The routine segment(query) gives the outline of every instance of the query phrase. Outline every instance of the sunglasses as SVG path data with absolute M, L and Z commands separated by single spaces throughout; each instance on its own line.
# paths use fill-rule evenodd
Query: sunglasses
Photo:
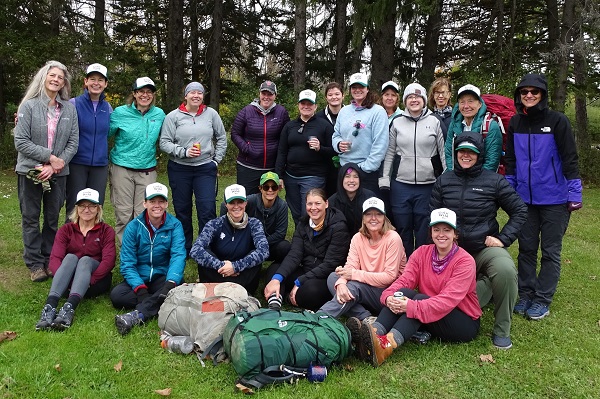
M 278 190 L 278 186 L 277 185 L 265 184 L 262 186 L 263 191 L 276 191 Z
M 355 129 L 352 134 L 355 138 L 358 135 L 361 127 L 361 120 L 357 120 L 353 126 Z
M 542 90 L 538 89 L 522 89 L 521 88 L 520 93 L 522 96 L 527 96 L 530 92 L 533 96 L 537 96 L 540 92 Z

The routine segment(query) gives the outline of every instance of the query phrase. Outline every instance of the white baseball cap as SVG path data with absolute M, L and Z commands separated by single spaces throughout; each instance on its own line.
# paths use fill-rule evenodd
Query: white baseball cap
M 101 64 L 97 63 L 95 63 L 88 66 L 86 72 L 86 77 L 90 75 L 92 73 L 98 73 L 102 75 L 106 79 L 108 79 L 107 72 L 107 68 Z
M 152 91 L 156 91 L 156 87 L 154 82 L 148 77 L 139 77 L 141 78 L 137 78 L 133 86 L 133 91 L 138 90 L 144 87 L 149 87 Z
M 311 90 L 307 89 L 302 91 L 301 91 L 299 95 L 298 102 L 300 102 L 304 100 L 308 100 L 314 104 L 316 103 L 316 93 Z
M 240 199 L 244 201 L 246 201 L 246 191 L 244 187 L 244 186 L 238 184 L 234 184 L 225 188 L 224 196 L 225 200 L 226 203 L 230 203 L 232 200 L 236 199 Z
M 145 200 L 149 200 L 157 196 L 161 196 L 166 200 L 168 200 L 168 190 L 166 186 L 162 184 L 157 182 L 158 183 L 153 183 L 147 186 L 145 192 Z
M 385 214 L 385 207 L 384 202 L 380 199 L 376 197 L 372 197 L 368 199 L 363 203 L 363 214 L 367 212 L 369 209 L 373 208 L 378 210 L 382 213 Z
M 76 204 L 77 204 L 81 201 L 87 201 L 91 202 L 95 204 L 99 204 L 100 203 L 99 198 L 99 192 L 95 190 L 90 188 L 86 188 L 78 192 L 76 199 Z
M 440 223 L 444 223 L 450 226 L 456 230 L 456 213 L 448 208 L 440 208 L 432 211 L 431 213 L 429 227 Z
M 349 86 L 351 86 L 354 84 L 359 84 L 365 87 L 369 86 L 368 85 L 368 82 L 367 75 L 359 72 L 354 74 L 350 76 L 349 81 Z
M 479 88 L 471 84 L 468 84 L 463 86 L 458 90 L 457 94 L 457 98 L 458 98 L 463 94 L 470 92 L 474 94 L 479 98 L 480 98 L 481 92 Z
M 399 92 L 399 85 L 393 81 L 387 81 L 382 85 L 381 90 L 382 93 L 389 87 L 393 88 L 396 92 Z

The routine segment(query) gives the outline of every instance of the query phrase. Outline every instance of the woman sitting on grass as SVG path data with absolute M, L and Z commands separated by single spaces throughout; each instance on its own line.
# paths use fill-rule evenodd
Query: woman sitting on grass
M 360 330 L 359 353 L 361 358 L 369 362 L 375 367 L 381 365 L 385 359 L 391 355 L 394 349 L 401 345 L 421 328 L 444 341 L 466 342 L 474 339 L 479 331 L 481 311 L 476 294 L 475 263 L 474 258 L 456 244 L 456 213 L 448 209 L 442 208 L 434 210 L 431 214 L 430 231 L 434 244 L 420 246 L 409 259 L 402 275 L 382 293 L 380 300 L 384 307 L 377 319 L 372 325 L 363 323 Z
M 328 276 L 327 285 L 333 298 L 322 306 L 320 310 L 336 318 L 344 314 L 351 316 L 351 320 L 360 322 L 355 325 L 355 331 L 360 330 L 360 323 L 373 314 L 378 315 L 382 308 L 379 299 L 384 290 L 395 280 L 404 268 L 406 260 L 401 238 L 386 216 L 384 204 L 380 198 L 372 197 L 363 202 L 362 227 L 353 237 L 350 244 L 350 249 L 345 266 L 339 266 Z
M 83 297 L 93 297 L 109 291 L 112 283 L 112 276 L 111 272 L 115 265 L 115 233 L 112 227 L 102 221 L 102 208 L 98 191 L 86 187 L 77 194 L 75 206 L 70 216 L 71 223 L 67 223 L 58 230 L 50 256 L 49 269 L 54 275 L 50 291 L 42 311 L 40 319 L 36 325 L 36 330 L 45 330 L 49 329 L 62 330 L 69 328 L 73 321 L 75 310 Z M 70 292 L 67 301 L 56 315 L 56 310 L 60 298 L 70 287 Z

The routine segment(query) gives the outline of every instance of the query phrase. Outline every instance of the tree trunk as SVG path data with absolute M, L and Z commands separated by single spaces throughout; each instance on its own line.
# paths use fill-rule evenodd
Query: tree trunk
M 346 51 L 347 47 L 347 40 L 346 36 L 347 32 L 347 24 L 346 20 L 348 0 L 341 0 L 336 2 L 336 9 L 335 13 L 336 17 L 335 24 L 336 46 L 335 62 L 334 81 L 343 85 L 344 81 Z
M 437 64 L 438 46 L 440 34 L 441 22 L 441 15 L 443 7 L 443 0 L 438 0 L 429 16 L 427 20 L 423 45 L 423 55 L 421 68 L 419 73 L 417 76 L 417 80 L 427 88 L 432 81 Z
M 582 22 L 582 18 L 580 17 L 578 23 L 574 24 L 573 29 L 573 37 L 575 45 L 573 68 L 574 66 L 575 92 L 576 141 L 579 150 L 589 151 L 591 143 L 588 130 L 587 99 L 588 78 L 587 73 L 587 58 L 581 26 Z M 577 14 L 582 15 L 585 11 L 584 4 L 586 0 L 576 0 Z M 574 7 L 573 12 L 576 12 Z
M 294 61 L 294 73 L 293 77 L 294 89 L 296 93 L 304 89 L 305 84 L 306 64 L 306 18 L 307 0 L 296 0 L 295 5 L 295 38 Z
M 551 58 L 556 61 L 551 63 L 555 70 L 551 74 L 553 77 L 554 89 L 552 92 L 552 105 L 557 111 L 564 112 L 567 95 L 568 81 L 569 62 L 571 51 L 571 31 L 574 21 L 574 14 L 575 0 L 565 0 L 563 9 L 562 22 L 560 26 L 560 33 L 555 46 L 557 49 L 556 56 Z M 549 27 L 549 31 L 554 31 L 553 27 Z M 552 25 L 553 21 L 549 24 Z
M 50 35 L 54 37 L 58 37 L 60 32 L 61 7 L 63 2 L 60 0 L 51 0 L 51 4 L 50 17 L 51 18 L 50 25 Z
M 392 79 L 394 71 L 395 36 L 396 18 L 397 12 L 396 10 L 397 2 L 389 2 L 382 24 L 375 29 L 373 33 L 371 62 L 371 74 L 369 86 L 379 92 L 381 85 L 385 82 Z
M 502 79 L 504 52 L 504 0 L 496 0 L 496 7 L 498 12 L 497 21 L 495 55 L 496 53 L 496 62 L 498 75 L 498 79 Z
M 180 103 L 182 99 L 182 95 L 181 91 L 184 86 L 184 64 L 185 54 L 183 40 L 183 16 L 184 0 L 169 0 L 169 7 L 168 30 L 167 57 L 167 90 L 166 103 L 162 105 L 168 110 L 176 108 Z
M 158 0 L 153 0 L 154 15 L 152 15 L 149 24 L 152 26 L 156 45 L 156 49 L 155 60 L 158 72 L 158 75 L 161 83 L 165 84 L 167 72 L 164 65 L 163 46 L 164 45 L 162 39 L 164 34 L 160 25 L 160 20 L 158 14 L 161 10 L 160 8 L 160 4 Z M 160 91 L 161 97 L 160 103 L 166 103 L 166 95 L 165 90 Z
M 191 64 L 191 81 L 201 81 L 200 72 L 199 42 L 198 5 L 198 0 L 190 0 L 190 5 L 189 3 L 190 10 L 189 14 L 190 18 L 190 42 Z
M 211 36 L 209 57 L 208 64 L 209 62 L 210 84 L 210 100 L 209 105 L 218 111 L 220 99 L 220 82 L 221 58 L 222 46 L 223 24 L 223 0 L 215 0 L 212 16 L 212 23 L 213 31 Z
M 94 28 L 94 44 L 100 48 L 105 45 L 105 17 L 106 5 L 105 0 L 95 0 Z

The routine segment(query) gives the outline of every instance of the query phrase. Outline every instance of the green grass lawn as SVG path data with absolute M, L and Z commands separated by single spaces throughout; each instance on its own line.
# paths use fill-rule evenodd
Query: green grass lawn
M 351 357 L 338 367 L 331 368 L 324 384 L 312 384 L 304 380 L 297 384 L 263 388 L 256 395 L 266 398 L 378 398 L 511 398 L 600 398 L 600 288 L 600 189 L 585 189 L 584 208 L 573 215 L 564 243 L 562 277 L 548 318 L 535 323 L 516 316 L 512 327 L 513 349 L 500 351 L 491 346 L 492 308 L 485 308 L 479 338 L 467 344 L 449 344 L 434 342 L 421 346 L 411 343 L 405 345 L 380 367 L 375 369 Z M 230 364 L 202 366 L 195 357 L 172 354 L 160 348 L 157 321 L 153 320 L 122 338 L 116 331 L 113 318 L 117 311 L 113 309 L 107 296 L 81 302 L 73 326 L 66 332 L 36 332 L 34 328 L 51 283 L 32 283 L 23 263 L 19 207 L 16 192 L 16 178 L 12 172 L 0 174 L 0 331 L 10 330 L 18 333 L 16 340 L 0 342 L 0 398 L 144 398 L 161 397 L 154 390 L 172 388 L 171 398 L 226 398 L 241 394 L 234 391 L 235 373 Z M 186 281 L 191 282 L 197 277 L 196 265 L 190 260 L 186 268 Z M 115 223 L 112 209 L 108 204 L 105 213 L 108 223 Z M 220 192 L 232 182 L 233 178 L 220 178 Z M 480 355 L 492 354 L 494 362 L 481 362 Z M 122 280 L 115 270 L 113 285 Z M 114 366 L 122 360 L 122 371 L 115 371 Z M 510 252 L 516 257 L 516 244 Z

